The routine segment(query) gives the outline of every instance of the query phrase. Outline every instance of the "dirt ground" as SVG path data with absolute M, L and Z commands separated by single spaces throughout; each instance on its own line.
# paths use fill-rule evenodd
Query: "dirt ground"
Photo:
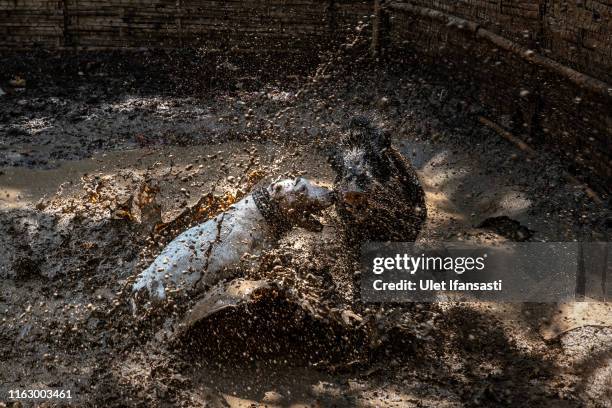
M 76 406 L 459 407 L 467 406 L 606 407 L 612 403 L 612 315 L 609 304 L 593 302 L 587 305 L 455 303 L 367 306 L 352 298 L 352 277 L 314 265 L 287 267 L 264 269 L 254 278 L 276 282 L 275 296 L 212 316 L 194 334 L 198 339 L 176 346 L 170 325 L 186 310 L 180 302 L 165 305 L 164 318 L 132 311 L 128 286 L 133 278 L 175 233 L 171 228 L 155 232 L 155 225 L 173 225 L 171 220 L 198 221 L 188 210 L 210 192 L 213 203 L 226 203 L 247 192 L 255 181 L 262 183 L 282 175 L 301 175 L 331 186 L 334 177 L 324 155 L 351 116 L 365 113 L 393 134 L 394 142 L 416 167 L 427 194 L 428 218 L 419 240 L 480 241 L 509 239 L 476 226 L 489 217 L 506 215 L 533 231 L 532 241 L 608 241 L 612 222 L 607 195 L 596 204 L 579 184 L 569 181 L 562 159 L 538 146 L 538 157 L 529 157 L 477 120 L 488 113 L 472 97 L 474 84 L 459 84 L 416 64 L 358 65 L 324 58 L 307 68 L 283 65 L 274 59 L 253 64 L 223 56 L 141 54 L 84 54 L 59 57 L 39 54 L 0 55 L 0 84 L 8 93 L 0 97 L 0 337 L 0 401 L 11 407 L 7 389 L 61 388 L 72 390 Z M 333 209 L 323 214 L 324 232 L 312 238 L 322 255 L 339 244 Z M 305 232 L 296 230 L 280 246 L 298 251 Z M 11 89 L 6 81 L 18 75 L 26 79 L 25 89 Z

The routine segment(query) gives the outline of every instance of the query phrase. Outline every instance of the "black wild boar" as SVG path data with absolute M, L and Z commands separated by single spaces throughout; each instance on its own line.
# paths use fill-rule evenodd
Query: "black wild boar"
M 331 165 L 337 173 L 336 188 L 338 195 L 337 212 L 346 227 L 348 240 L 356 244 L 366 240 L 375 241 L 414 241 L 419 233 L 426 216 L 425 194 L 412 165 L 398 150 L 391 145 L 391 139 L 389 134 L 373 126 L 367 118 L 359 115 L 350 121 L 348 131 L 330 157 Z

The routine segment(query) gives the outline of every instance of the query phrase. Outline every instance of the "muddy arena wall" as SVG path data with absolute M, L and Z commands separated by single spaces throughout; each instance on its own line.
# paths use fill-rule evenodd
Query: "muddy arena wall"
M 424 0 L 402 1 L 366 0 L 234 0 L 222 1 L 190 0 L 0 0 L 0 48 L 85 49 L 159 47 L 199 47 L 212 50 L 253 51 L 277 50 L 298 52 L 314 50 L 341 40 L 362 21 L 372 20 L 372 48 L 387 57 L 429 63 L 443 71 L 452 79 L 474 84 L 474 91 L 465 98 L 477 99 L 490 110 L 488 117 L 500 130 L 510 132 L 531 144 L 546 143 L 567 156 L 570 167 L 588 168 L 607 190 L 612 172 L 612 3 L 608 0 Z
M 567 157 L 570 167 L 587 168 L 601 177 L 600 186 L 606 189 L 612 174 L 612 20 L 612 3 L 608 1 L 508 0 L 419 0 L 406 2 L 389 2 L 388 7 L 387 38 L 380 41 L 389 44 L 388 53 L 396 54 L 417 52 L 419 58 L 447 70 L 453 78 L 474 83 L 474 93 L 465 97 L 478 99 L 492 110 L 491 118 L 500 131 L 508 131 L 531 144 L 542 142 L 557 149 Z
M 260 50 L 284 48 L 297 49 L 327 42 L 334 34 L 368 15 L 371 6 L 369 1 L 349 0 L 332 1 L 312 0 L 229 0 L 223 1 L 189 0 L 0 0 L 0 47 L 91 47 L 99 48 L 196 46 L 213 49 L 225 48 L 248 49 L 255 47 Z

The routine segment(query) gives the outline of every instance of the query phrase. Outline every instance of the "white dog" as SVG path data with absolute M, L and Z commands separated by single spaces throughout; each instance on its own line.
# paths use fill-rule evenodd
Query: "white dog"
M 146 287 L 152 300 L 162 300 L 166 297 L 164 280 L 171 280 L 174 285 L 186 288 L 199 288 L 213 285 L 218 282 L 231 276 L 232 270 L 245 254 L 257 255 L 277 242 L 281 235 L 297 225 L 310 229 L 320 230 L 322 226 L 311 215 L 333 204 L 334 193 L 326 188 L 316 186 L 304 178 L 282 180 L 257 190 L 231 206 L 228 210 L 211 219 L 184 232 L 168 244 L 152 264 L 139 275 L 133 286 L 134 293 Z

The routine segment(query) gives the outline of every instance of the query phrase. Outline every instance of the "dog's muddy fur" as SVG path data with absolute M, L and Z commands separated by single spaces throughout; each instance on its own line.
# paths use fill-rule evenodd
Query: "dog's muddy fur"
M 392 147 L 416 169 L 426 196 L 427 218 L 418 231 L 411 227 L 424 213 L 399 226 L 401 239 L 497 242 L 505 238 L 491 229 L 476 228 L 488 219 L 505 216 L 530 230 L 528 240 L 569 241 L 576 239 L 610 241 L 610 210 L 592 202 L 582 189 L 563 178 L 564 162 L 542 149 L 537 162 L 520 159 L 522 153 L 479 124 L 476 116 L 487 113 L 477 100 L 473 84 L 460 84 L 405 61 L 377 66 L 360 63 L 353 45 L 346 56 L 336 55 L 311 70 L 273 71 L 279 62 L 253 67 L 225 56 L 220 60 L 202 58 L 196 69 L 176 70 L 182 56 L 172 55 L 157 60 L 153 51 L 133 57 L 140 65 L 121 55 L 71 54 L 49 60 L 46 55 L 0 56 L 0 82 L 19 75 L 27 79 L 27 89 L 0 96 L 0 188 L 0 385 L 23 389 L 64 388 L 73 390 L 76 406 L 253 406 L 604 407 L 609 396 L 609 355 L 612 330 L 604 325 L 577 328 L 554 339 L 543 340 L 539 330 L 543 322 L 553 322 L 560 316 L 555 305 L 502 305 L 475 303 L 428 305 L 363 305 L 354 294 L 359 271 L 352 269 L 343 234 L 346 226 L 360 225 L 329 208 L 320 213 L 321 232 L 296 227 L 280 238 L 241 279 L 266 284 L 233 306 L 204 316 L 183 332 L 176 329 L 203 298 L 171 292 L 157 310 L 142 309 L 134 316 L 130 304 L 135 277 L 180 233 L 220 213 L 252 191 L 251 173 L 262 173 L 261 185 L 268 185 L 277 177 L 305 177 L 321 184 L 342 186 L 325 157 L 355 113 L 366 112 L 376 129 L 388 128 Z M 391 197 L 407 195 L 401 178 L 411 174 L 409 163 L 390 162 Z M 396 240 L 387 222 L 384 228 L 371 236 Z M 397 202 L 384 202 L 386 191 L 380 191 L 384 212 Z M 155 187 L 155 200 L 142 196 Z M 0 406 L 13 404 L 0 394 Z M 370 233 L 360 226 L 359 240 Z M 407 194 L 420 204 L 419 192 Z M 230 60 L 238 70 L 224 70 Z
M 201 291 L 223 280 L 239 274 L 240 264 L 245 257 L 257 259 L 263 250 L 270 249 L 278 241 L 280 232 L 289 230 L 296 225 L 318 229 L 320 228 L 312 216 L 333 204 L 335 196 L 331 190 L 317 186 L 306 179 L 300 177 L 275 182 L 262 188 L 266 196 L 267 203 L 258 204 L 255 193 L 248 195 L 213 218 L 182 233 L 166 246 L 157 258 L 138 277 L 132 288 L 134 293 L 145 289 L 151 299 L 157 301 L 165 299 L 166 285 L 171 284 L 177 289 L 194 291 Z M 275 208 L 275 214 L 268 214 L 259 205 Z

